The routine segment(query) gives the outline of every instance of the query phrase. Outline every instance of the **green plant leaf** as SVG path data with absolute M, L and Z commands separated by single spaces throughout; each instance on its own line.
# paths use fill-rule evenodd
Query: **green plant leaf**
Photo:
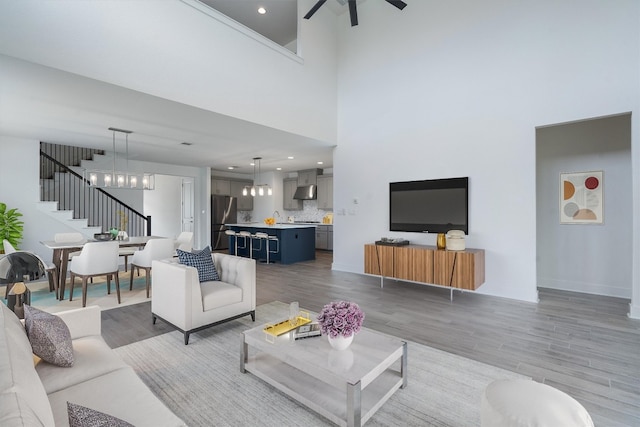
M 24 223 L 20 218 L 24 215 L 15 208 L 7 210 L 7 205 L 0 201 L 0 240 L 7 239 L 12 246 L 17 248 L 23 237 Z

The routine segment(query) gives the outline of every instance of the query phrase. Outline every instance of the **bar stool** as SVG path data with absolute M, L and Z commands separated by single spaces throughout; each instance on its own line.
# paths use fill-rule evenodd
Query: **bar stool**
M 268 256 L 269 253 L 274 254 L 279 253 L 279 239 L 277 236 L 273 235 L 269 235 L 269 238 L 267 242 L 267 256 Z M 270 246 L 270 242 L 275 242 L 276 244 L 276 248 L 274 251 L 270 250 L 271 244 Z M 269 262 L 269 258 L 267 257 L 267 262 Z
M 266 234 L 267 233 L 261 232 L 257 232 L 251 236 L 252 240 L 252 248 L 251 249 L 252 253 L 258 252 L 257 253 L 255 259 L 259 261 L 262 249 L 262 241 L 266 239 L 262 236 Z M 255 241 L 257 241 L 257 246 L 254 246 L 253 243 Z
M 247 247 L 246 243 L 248 238 L 249 244 L 249 257 L 252 258 L 253 250 L 253 243 L 254 235 L 253 235 L 248 231 L 243 230 L 238 232 L 237 231 L 237 236 L 236 238 L 240 237 L 244 238 L 244 243 L 245 241 L 244 248 L 246 248 Z
M 227 236 L 232 237 L 233 235 L 233 241 L 235 245 L 235 251 L 232 253 L 236 256 L 238 256 L 238 249 L 245 249 L 247 246 L 247 239 L 245 236 L 241 236 L 240 233 L 233 230 L 225 230 L 224 232 Z M 238 239 L 239 239 L 242 238 L 243 242 L 242 246 L 238 246 Z
M 254 238 L 258 241 L 260 245 L 257 250 L 259 255 L 255 258 L 257 259 L 259 258 L 261 249 L 262 249 L 262 241 L 265 241 L 265 243 L 268 243 L 268 234 L 264 232 L 256 232 L 254 236 Z M 268 250 L 268 245 L 266 248 L 266 254 L 267 264 L 268 262 L 269 257 Z
M 279 252 L 279 240 L 277 236 L 270 235 L 266 233 L 262 232 L 257 232 L 255 235 L 256 238 L 260 239 L 261 244 L 264 239 L 265 244 L 266 260 L 266 264 L 270 263 L 270 254 L 274 254 Z M 274 250 L 272 252 L 270 242 L 276 241 L 276 250 Z

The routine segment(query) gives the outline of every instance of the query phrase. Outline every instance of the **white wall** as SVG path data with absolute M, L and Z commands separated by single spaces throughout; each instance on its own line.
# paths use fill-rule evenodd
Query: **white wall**
M 470 233 L 466 246 L 486 249 L 486 281 L 478 292 L 536 302 L 536 267 L 535 126 L 631 111 L 637 131 L 639 106 L 640 3 L 630 0 L 613 2 L 602 0 L 531 1 L 521 2 L 459 0 L 455 2 L 412 2 L 402 13 L 384 2 L 366 2 L 359 6 L 359 27 L 350 28 L 345 15 L 338 24 L 340 41 L 338 107 L 338 141 L 334 161 L 334 269 L 363 272 L 363 245 L 385 235 L 399 235 L 416 243 L 435 244 L 435 235 L 388 232 L 388 182 L 395 181 L 466 176 L 470 178 Z M 637 132 L 633 134 L 632 146 L 640 146 Z M 634 276 L 634 288 L 639 287 L 638 278 Z
M 210 189 L 209 168 L 202 168 L 129 160 L 117 157 L 115 165 L 117 170 L 127 170 L 138 173 L 157 173 L 155 187 L 159 191 L 138 191 L 109 189 L 108 192 L 128 203 L 144 215 L 152 215 L 152 234 L 160 236 L 173 237 L 181 232 L 181 178 L 186 177 L 194 180 L 194 247 L 203 247 L 209 244 L 210 226 Z M 83 162 L 83 167 L 110 170 L 113 166 L 113 160 L 111 156 L 96 156 L 94 161 Z M 146 199 L 151 196 L 150 202 Z
M 363 244 L 388 234 L 388 185 L 390 181 L 461 176 L 470 176 L 470 231 L 468 246 L 486 249 L 486 281 L 479 292 L 531 301 L 536 301 L 535 130 L 537 126 L 632 111 L 633 183 L 640 182 L 640 118 L 640 4 L 635 0 L 584 0 L 507 2 L 502 0 L 442 2 L 414 1 L 402 12 L 383 1 L 367 1 L 358 6 L 360 26 L 350 28 L 347 14 L 340 15 L 335 25 L 329 21 L 325 7 L 301 26 L 300 42 L 304 65 L 220 25 L 211 24 L 210 18 L 178 2 L 80 2 L 65 0 L 53 2 L 3 2 L 0 17 L 0 52 L 210 110 L 327 141 L 338 135 L 334 163 L 334 196 L 335 216 L 334 269 L 363 272 Z M 634 225 L 633 250 L 640 255 L 640 185 L 633 186 Z M 640 317 L 640 266 L 634 264 L 631 314 Z M 434 236 L 406 234 L 406 238 L 418 243 L 434 244 Z M 207 182 L 198 189 L 200 200 L 208 200 Z M 302 0 L 298 12 L 308 10 L 314 0 Z M 334 89 L 336 62 L 339 66 L 337 95 Z M 332 56 L 337 43 L 339 47 L 338 62 Z
M 537 268 L 538 286 L 618 297 L 630 298 L 632 289 L 632 222 L 631 139 L 630 114 L 544 127 L 537 130 Z M 559 175 L 563 172 L 603 171 L 604 224 L 559 224 Z
M 14 138 L 0 134 L 0 199 L 11 208 L 18 208 L 24 215 L 23 219 L 25 223 L 24 238 L 21 248 L 31 250 L 50 260 L 53 253 L 39 243 L 43 240 L 51 240 L 54 234 L 60 232 L 70 232 L 74 230 L 40 212 L 35 206 L 39 201 L 39 141 Z M 143 162 L 130 161 L 132 170 L 143 170 L 154 173 L 160 173 L 177 177 L 190 177 L 194 178 L 195 198 L 194 239 L 194 247 L 203 247 L 209 242 L 210 228 L 210 209 L 209 205 L 210 177 L 208 168 L 198 168 Z M 180 192 L 175 199 L 165 198 L 165 203 L 180 206 Z
M 334 141 L 336 133 L 335 111 L 336 107 L 336 40 L 334 32 L 321 26 L 323 16 L 330 12 L 324 11 L 301 25 L 299 41 L 304 51 L 304 61 L 291 53 L 284 55 L 190 6 L 194 1 L 159 1 L 155 0 L 78 2 L 74 0 L 54 1 L 0 2 L 0 52 L 4 54 L 219 113 L 325 141 Z M 299 14 L 311 7 L 311 0 L 302 0 Z
M 39 141 L 21 139 L 0 135 L 0 187 L 0 201 L 6 203 L 9 208 L 16 208 L 23 214 L 24 230 L 23 242 L 18 246 L 21 249 L 34 251 L 46 259 L 51 259 L 52 252 L 39 243 L 43 240 L 51 240 L 56 232 L 73 232 L 76 231 L 53 219 L 36 209 L 36 205 L 39 201 Z
M 181 227 L 182 209 L 181 205 L 182 183 L 182 177 L 157 174 L 155 178 L 156 189 L 151 191 L 144 191 L 144 211 L 145 215 L 151 215 L 152 219 L 151 235 L 160 236 L 172 238 L 176 237 L 181 231 Z
M 259 179 L 260 183 L 271 185 L 273 192 L 273 196 L 254 196 L 253 210 L 251 213 L 253 222 L 263 222 L 264 219 L 272 216 L 275 210 L 282 212 L 282 174 L 279 172 L 263 172 Z

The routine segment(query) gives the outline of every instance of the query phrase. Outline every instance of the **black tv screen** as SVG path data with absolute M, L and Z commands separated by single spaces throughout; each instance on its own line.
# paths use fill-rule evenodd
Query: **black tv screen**
M 397 182 L 390 183 L 389 191 L 390 201 L 390 231 L 445 233 L 451 230 L 461 230 L 468 234 L 468 177 L 417 181 Z

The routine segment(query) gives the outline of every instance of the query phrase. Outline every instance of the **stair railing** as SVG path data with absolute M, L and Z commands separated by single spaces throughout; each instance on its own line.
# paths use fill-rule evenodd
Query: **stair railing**
M 57 201 L 59 210 L 72 210 L 75 219 L 87 218 L 89 226 L 100 226 L 105 232 L 114 227 L 120 230 L 123 222 L 125 223 L 126 232 L 130 236 L 151 235 L 151 216 L 145 216 L 128 205 L 102 189 L 90 186 L 89 181 L 65 165 L 41 150 L 40 157 L 41 170 L 52 172 L 53 177 L 41 177 L 40 200 L 45 201 Z

